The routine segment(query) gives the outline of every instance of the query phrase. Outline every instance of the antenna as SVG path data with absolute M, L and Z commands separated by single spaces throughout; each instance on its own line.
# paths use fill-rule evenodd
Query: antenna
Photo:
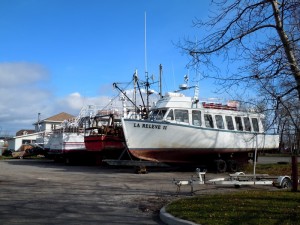
M 159 79 L 159 91 L 160 89 L 159 93 L 161 100 L 162 98 L 162 64 L 160 64 L 159 67 L 159 76 L 160 74 Z
M 147 33 L 146 24 L 147 26 L 146 21 L 146 13 L 145 11 L 144 18 L 144 24 L 145 22 L 144 27 L 144 45 L 145 57 L 144 55 L 145 59 L 145 67 L 146 79 L 148 75 L 146 74 L 148 73 L 147 70 Z
M 145 24 L 144 25 L 145 29 L 144 31 L 145 35 L 144 33 L 145 38 L 144 40 L 145 56 L 145 71 L 146 85 L 146 89 L 147 103 L 146 107 L 147 113 L 148 115 L 149 99 L 149 80 L 147 66 L 147 23 L 146 16 L 147 18 L 146 12 L 145 10 L 144 19 Z

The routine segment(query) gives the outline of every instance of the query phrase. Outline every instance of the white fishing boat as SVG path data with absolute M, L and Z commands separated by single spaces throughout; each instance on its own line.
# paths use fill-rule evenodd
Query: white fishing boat
M 50 150 L 49 149 L 50 144 L 49 140 L 51 136 L 52 132 L 43 131 L 39 131 L 37 136 L 35 145 L 45 150 L 46 151 Z
M 68 130 L 59 129 L 54 131 L 51 135 L 48 144 L 49 142 L 49 150 L 48 154 L 67 154 L 82 151 L 86 151 L 84 141 L 84 134 L 81 130 L 81 132 L 72 131 Z
M 57 159 L 61 159 L 68 163 L 74 160 L 80 161 L 88 157 L 88 156 L 84 141 L 84 133 L 83 124 L 89 117 L 95 113 L 95 105 L 88 105 L 83 107 L 80 112 L 78 116 L 64 121 L 58 126 L 53 130 L 44 135 L 44 147 L 47 151 L 49 158 Z
M 219 172 L 224 172 L 226 168 L 230 171 L 236 171 L 238 163 L 248 163 L 249 154 L 258 151 L 265 150 L 263 151 L 278 149 L 279 145 L 279 135 L 266 133 L 263 126 L 262 120 L 264 116 L 263 114 L 247 111 L 240 111 L 237 102 L 228 102 L 228 104 L 223 104 L 208 102 L 200 102 L 197 97 L 187 97 L 178 92 L 168 93 L 155 104 L 150 110 L 148 119 L 142 119 L 144 120 L 123 118 L 122 123 L 127 147 L 131 154 L 140 159 L 157 162 L 174 163 L 193 163 L 198 165 L 215 163 Z M 182 86 L 183 90 L 188 87 Z

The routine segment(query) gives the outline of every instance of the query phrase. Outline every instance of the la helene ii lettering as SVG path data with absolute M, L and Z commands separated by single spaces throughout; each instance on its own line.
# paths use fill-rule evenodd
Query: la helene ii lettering
M 157 129 L 161 129 L 161 125 L 151 124 L 144 124 L 143 122 L 142 127 L 143 128 Z
M 141 126 L 141 128 L 156 129 L 161 129 L 161 125 L 155 124 L 151 124 L 141 123 L 143 124 L 138 123 L 134 123 L 134 127 L 140 128 Z

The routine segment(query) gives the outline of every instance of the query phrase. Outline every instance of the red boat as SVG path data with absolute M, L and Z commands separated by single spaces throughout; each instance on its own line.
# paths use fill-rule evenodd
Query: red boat
M 111 135 L 107 135 L 105 134 L 101 135 L 95 134 L 97 135 L 92 135 L 86 136 L 84 137 L 85 145 L 88 151 L 98 151 L 109 150 L 120 149 L 124 149 L 125 146 L 124 137 L 115 136 Z
M 86 149 L 89 153 L 95 154 L 97 164 L 100 164 L 103 158 L 110 159 L 115 159 L 119 157 L 122 152 L 126 147 L 125 139 L 124 136 L 123 131 L 120 120 L 115 119 L 113 114 L 108 115 L 98 115 L 90 119 L 88 124 L 86 124 L 84 140 Z

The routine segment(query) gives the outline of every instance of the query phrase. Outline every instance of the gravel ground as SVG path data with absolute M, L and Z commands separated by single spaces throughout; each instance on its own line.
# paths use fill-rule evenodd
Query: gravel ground
M 37 224 L 41 225 L 60 224 L 135 224 L 144 225 L 163 224 L 159 219 L 159 210 L 170 201 L 191 195 L 190 186 L 182 186 L 180 192 L 176 193 L 176 187 L 172 182 L 173 178 L 184 180 L 190 179 L 191 175 L 195 175 L 193 171 L 179 171 L 167 169 L 154 169 L 147 174 L 134 174 L 132 168 L 116 168 L 85 166 L 69 166 L 48 160 L 16 159 L 12 160 L 0 160 L 0 225 L 25 224 Z M 211 185 L 200 185 L 194 187 L 194 194 L 221 193 L 239 190 L 231 187 L 223 187 Z M 224 176 L 219 174 L 207 173 L 206 179 Z M 258 189 L 267 187 L 254 187 Z

